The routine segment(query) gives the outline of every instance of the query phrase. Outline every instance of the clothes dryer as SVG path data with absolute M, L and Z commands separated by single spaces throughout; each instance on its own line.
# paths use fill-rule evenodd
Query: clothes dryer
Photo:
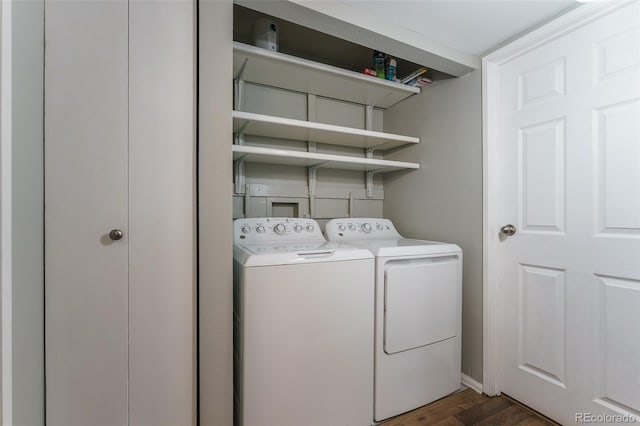
M 331 241 L 345 243 L 367 249 L 375 256 L 375 350 L 374 419 L 379 421 L 419 407 L 458 390 L 461 386 L 461 314 L 462 250 L 454 244 L 404 238 L 396 230 L 391 221 L 384 219 L 349 219 L 333 219 L 326 224 L 327 238 Z
M 373 407 L 374 259 L 369 251 L 325 240 L 317 223 L 309 219 L 275 218 L 237 219 L 234 224 L 234 332 L 236 423 L 243 426 L 286 426 L 371 425 Z

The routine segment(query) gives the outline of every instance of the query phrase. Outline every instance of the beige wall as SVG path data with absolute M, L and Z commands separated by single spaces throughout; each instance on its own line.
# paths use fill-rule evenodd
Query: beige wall
M 44 424 L 44 355 L 43 300 L 44 285 L 43 258 L 44 231 L 43 226 L 44 203 L 43 196 L 43 103 L 44 1 L 13 1 L 12 8 L 12 102 L 11 204 L 12 214 L 11 257 L 12 284 L 11 317 L 12 322 L 11 355 L 12 369 L 11 387 L 12 399 L 11 416 L 12 424 L 36 426 Z
M 401 233 L 411 237 L 452 242 L 462 247 L 464 254 L 462 364 L 463 373 L 478 381 L 482 382 L 482 168 L 481 84 L 480 71 L 475 71 L 459 78 L 438 82 L 417 95 L 385 111 L 385 131 L 421 137 L 421 144 L 401 149 L 385 158 L 409 161 L 420 161 L 421 170 L 385 176 L 385 185 L 384 215 L 395 223 Z
M 232 349 L 232 202 L 232 159 L 231 148 L 232 136 L 231 119 L 232 97 L 232 35 L 233 13 L 231 0 L 206 0 L 199 3 L 199 109 L 199 298 L 199 329 L 200 345 L 199 349 L 200 385 L 200 424 L 204 426 L 231 426 L 233 421 Z
M 313 212 L 309 193 L 308 167 L 284 167 L 280 165 L 253 163 L 245 163 L 245 180 L 249 196 L 234 193 L 234 218 L 275 216 L 279 215 L 292 216 L 296 213 L 293 209 L 272 207 L 295 203 L 299 217 L 306 217 L 309 213 L 316 220 L 353 216 L 360 217 L 382 217 L 382 176 L 374 177 L 374 197 L 366 198 L 364 172 L 320 168 L 317 172 L 317 179 Z M 310 97 L 304 93 L 258 85 L 245 82 L 241 107 L 243 111 L 364 129 L 366 113 L 364 105 L 315 96 Z M 307 142 L 245 135 L 243 144 L 265 147 L 298 150 L 306 150 Z M 308 146 L 319 153 L 364 156 L 364 149 L 328 144 L 316 143 Z M 383 131 L 383 110 L 374 109 L 372 120 L 372 130 Z

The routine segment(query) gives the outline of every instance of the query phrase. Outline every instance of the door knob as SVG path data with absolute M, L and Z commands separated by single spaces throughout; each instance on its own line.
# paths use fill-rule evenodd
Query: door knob
M 122 233 L 124 232 L 118 229 L 114 229 L 109 232 L 109 236 L 111 240 L 116 241 L 122 239 L 124 234 Z
M 513 236 L 517 231 L 516 227 L 515 226 L 511 224 L 507 224 L 500 228 L 501 235 L 502 234 L 508 236 Z

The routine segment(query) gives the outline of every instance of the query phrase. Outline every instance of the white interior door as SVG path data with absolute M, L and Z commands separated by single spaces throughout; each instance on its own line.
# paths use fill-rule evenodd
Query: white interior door
M 126 1 L 85 2 L 66 2 L 50 1 L 46 7 L 45 109 L 45 290 L 46 416 L 48 425 L 125 425 L 128 421 L 128 183 L 127 176 L 128 120 L 128 6 Z M 111 229 L 120 229 L 125 235 L 120 241 L 112 241 L 108 236 Z
M 518 231 L 512 236 L 503 235 L 498 243 L 501 340 L 499 389 L 564 424 L 574 423 L 582 413 L 634 416 L 640 422 L 640 154 L 639 19 L 638 2 L 631 2 L 502 65 L 501 74 L 499 221 L 499 225 L 513 224 Z

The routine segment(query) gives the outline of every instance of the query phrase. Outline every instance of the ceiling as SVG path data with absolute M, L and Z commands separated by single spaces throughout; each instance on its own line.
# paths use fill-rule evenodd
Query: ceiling
M 382 19 L 391 25 L 413 31 L 450 48 L 477 55 L 485 53 L 526 32 L 579 5 L 575 0 L 395 0 L 339 0 L 344 4 L 357 10 L 360 14 Z

